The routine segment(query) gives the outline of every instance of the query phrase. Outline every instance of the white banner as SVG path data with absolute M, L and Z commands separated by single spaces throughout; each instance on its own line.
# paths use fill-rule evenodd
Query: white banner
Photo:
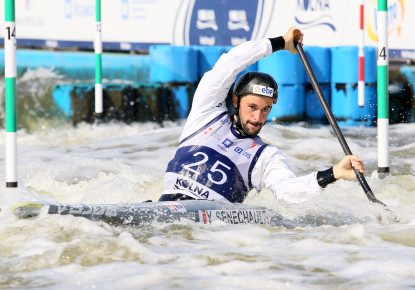
M 101 13 L 103 49 L 116 51 L 145 50 L 152 44 L 165 44 L 184 45 L 188 44 L 207 45 L 236 45 L 247 40 L 282 35 L 291 25 L 304 31 L 304 45 L 328 46 L 359 45 L 359 0 L 117 0 L 101 0 Z M 28 0 L 16 2 L 17 46 L 38 47 L 93 49 L 95 26 L 95 0 Z M 411 34 L 411 30 L 415 25 L 415 18 L 410 17 L 410 12 L 415 11 L 415 0 L 388 0 L 388 40 L 391 57 L 406 58 L 415 58 L 415 39 Z M 376 22 L 377 0 L 365 0 L 365 46 L 377 46 L 377 33 Z M 4 16 L 4 5 L 0 5 L 0 13 Z

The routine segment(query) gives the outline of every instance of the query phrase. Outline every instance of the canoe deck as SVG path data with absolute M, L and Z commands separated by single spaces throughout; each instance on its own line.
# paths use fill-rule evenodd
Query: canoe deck
M 130 204 L 60 204 L 33 202 L 18 203 L 12 207 L 13 214 L 20 218 L 28 218 L 38 216 L 44 212 L 48 214 L 69 215 L 86 218 L 95 221 L 103 221 L 112 225 L 120 225 L 133 226 L 148 225 L 156 222 L 161 223 L 170 223 L 183 220 L 183 219 L 205 224 L 210 224 L 216 221 L 221 221 L 230 224 L 258 224 L 274 226 L 282 226 L 290 228 L 295 226 L 291 220 L 286 219 L 274 211 L 262 206 L 233 203 L 222 201 L 196 200 L 183 200 L 185 201 L 163 202 L 150 202 Z

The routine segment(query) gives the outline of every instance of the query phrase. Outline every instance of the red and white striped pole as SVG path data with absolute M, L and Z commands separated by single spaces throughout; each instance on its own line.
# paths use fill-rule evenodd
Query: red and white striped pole
M 364 68 L 364 35 L 365 37 L 364 30 L 364 0 L 360 0 L 360 26 L 359 30 L 360 34 L 360 38 L 358 50 L 358 62 L 359 66 L 358 69 L 359 73 L 358 86 L 358 104 L 360 107 L 364 107 L 365 101 L 365 89 Z

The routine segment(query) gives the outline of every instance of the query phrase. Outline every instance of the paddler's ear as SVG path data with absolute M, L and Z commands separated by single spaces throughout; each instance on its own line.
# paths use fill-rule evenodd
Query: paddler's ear
M 233 93 L 232 99 L 234 107 L 237 108 L 238 97 L 234 94 Z

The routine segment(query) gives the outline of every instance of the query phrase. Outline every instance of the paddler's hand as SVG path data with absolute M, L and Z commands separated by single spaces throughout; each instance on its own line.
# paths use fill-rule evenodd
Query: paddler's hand
M 356 175 L 353 169 L 353 168 L 359 171 L 363 174 L 365 174 L 364 164 L 363 163 L 360 158 L 354 155 L 348 155 L 346 157 L 333 167 L 333 173 L 335 178 L 338 179 L 356 179 Z
M 303 38 L 303 34 L 297 28 L 297 31 L 295 28 L 291 27 L 283 37 L 285 41 L 285 45 L 284 50 L 288 50 L 291 54 L 293 54 L 297 53 L 297 51 L 294 44 L 294 38 L 297 37 L 298 38 L 299 36 L 298 42 L 301 43 L 302 43 Z M 295 37 L 294 29 L 298 33 L 299 31 L 300 35 L 301 36 L 296 35 Z

